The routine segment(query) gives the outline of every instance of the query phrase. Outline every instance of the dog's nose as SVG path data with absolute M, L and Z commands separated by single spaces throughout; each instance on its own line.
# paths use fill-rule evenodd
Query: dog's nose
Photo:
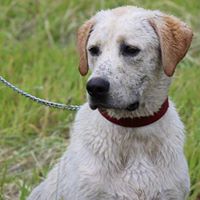
M 96 97 L 105 97 L 109 90 L 110 84 L 108 81 L 102 78 L 96 77 L 97 78 L 93 78 L 89 80 L 86 87 L 88 92 L 91 95 L 89 96 Z

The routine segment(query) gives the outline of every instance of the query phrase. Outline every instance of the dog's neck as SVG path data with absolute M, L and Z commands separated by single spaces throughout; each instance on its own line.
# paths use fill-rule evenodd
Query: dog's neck
M 123 110 L 119 109 L 107 109 L 105 110 L 108 115 L 112 117 L 117 119 L 126 118 L 133 118 L 148 117 L 153 115 L 158 112 L 159 112 L 159 110 L 165 102 L 167 98 L 167 93 L 165 96 L 161 97 L 158 96 L 155 100 L 154 98 L 156 97 L 149 98 L 149 101 L 144 102 L 146 103 L 141 103 L 139 107 L 139 108 L 134 111 Z
M 109 121 L 115 124 L 125 127 L 132 127 L 132 128 L 136 127 L 140 127 L 144 126 L 149 125 L 157 121 L 164 116 L 164 115 L 167 111 L 169 106 L 168 98 L 166 98 L 166 99 L 157 112 L 154 112 L 153 115 L 147 116 L 138 117 L 130 118 L 124 118 L 117 119 L 109 115 L 106 111 L 102 111 L 100 108 L 99 111 L 102 115 L 105 118 Z

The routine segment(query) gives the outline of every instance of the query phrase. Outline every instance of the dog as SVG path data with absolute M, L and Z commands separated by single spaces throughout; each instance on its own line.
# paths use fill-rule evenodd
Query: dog
M 76 116 L 71 132 L 71 140 L 67 151 L 41 184 L 35 188 L 27 200 L 150 200 L 182 200 L 187 198 L 190 186 L 187 163 L 183 152 L 184 138 L 184 127 L 172 102 L 168 97 L 168 89 L 177 64 L 182 60 L 190 46 L 193 34 L 190 28 L 176 17 L 167 15 L 159 11 L 153 11 L 131 6 L 126 6 L 99 12 L 78 29 L 77 43 L 80 59 L 79 72 L 85 76 L 90 68 L 91 72 L 87 84 L 88 102 L 81 107 Z

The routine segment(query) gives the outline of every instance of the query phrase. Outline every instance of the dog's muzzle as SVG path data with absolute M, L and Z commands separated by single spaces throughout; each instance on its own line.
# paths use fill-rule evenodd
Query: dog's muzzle
M 120 109 L 124 109 L 128 111 L 132 111 L 136 110 L 139 106 L 139 101 L 136 101 L 131 104 L 128 105 L 123 107 L 117 106 L 113 104 L 109 101 L 109 96 L 110 82 L 105 79 L 99 77 L 95 77 L 91 79 L 87 82 L 86 88 L 89 95 L 90 108 L 94 110 L 98 108 L 107 108 Z

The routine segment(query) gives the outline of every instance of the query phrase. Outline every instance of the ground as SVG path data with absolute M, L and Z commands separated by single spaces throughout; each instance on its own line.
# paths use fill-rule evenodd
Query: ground
M 186 127 L 186 139 L 185 152 L 189 166 L 191 181 L 191 191 L 189 200 L 195 200 L 200 199 L 200 100 L 200 52 L 200 27 L 199 23 L 200 13 L 200 4 L 198 0 L 167 0 L 163 1 L 155 0 L 121 0 L 117 1 L 113 0 L 86 0 L 82 1 L 74 0 L 58 0 L 54 1 L 48 0 L 41 1 L 37 0 L 6 0 L 1 2 L 0 7 L 0 74 L 7 79 L 21 88 L 39 97 L 64 103 L 81 104 L 85 101 L 85 84 L 86 78 L 82 78 L 78 73 L 78 62 L 75 42 L 76 30 L 83 22 L 97 11 L 106 8 L 112 8 L 117 6 L 130 4 L 144 7 L 150 9 L 158 9 L 177 16 L 185 21 L 194 31 L 194 39 L 188 55 L 178 66 L 170 92 L 171 98 L 175 103 L 182 119 Z M 36 104 L 14 93 L 0 83 L 0 200 L 14 200 L 16 199 L 25 200 L 31 189 L 41 181 L 62 153 L 66 148 L 68 143 L 70 126 L 75 113 L 67 111 L 51 109 Z

